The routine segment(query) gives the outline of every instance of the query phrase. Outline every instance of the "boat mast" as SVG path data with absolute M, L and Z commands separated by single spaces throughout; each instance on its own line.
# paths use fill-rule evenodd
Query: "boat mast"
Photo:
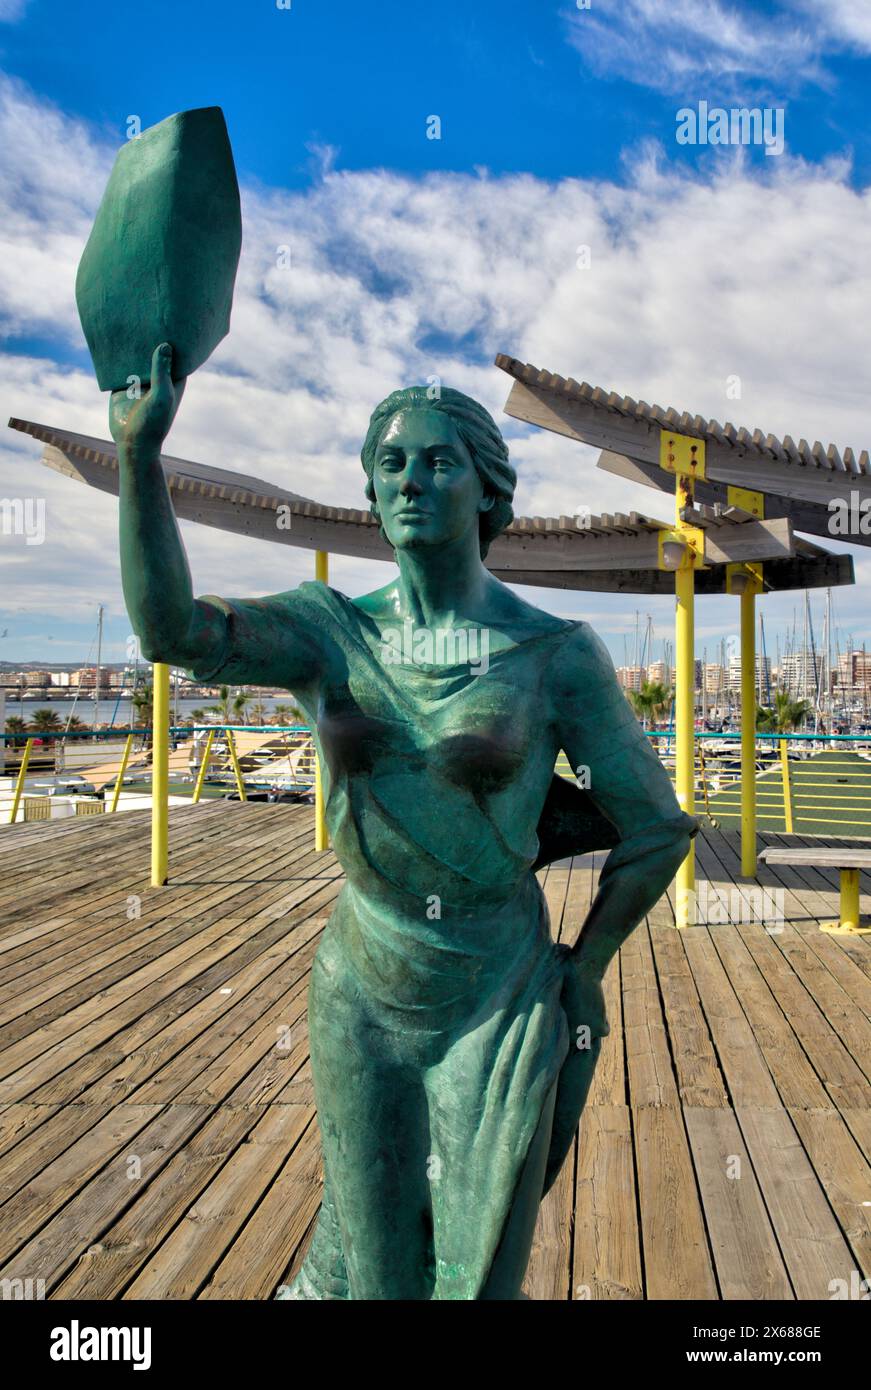
M 772 702 L 771 697 L 770 668 L 767 658 L 764 623 L 761 611 L 759 616 L 760 630 L 761 668 L 759 679 L 759 703 L 762 704 L 762 681 L 764 676 L 766 684 L 766 698 L 769 708 Z
M 98 610 L 97 654 L 96 663 L 94 714 L 93 728 L 97 728 L 100 695 L 101 675 L 101 661 L 104 607 L 100 604 Z

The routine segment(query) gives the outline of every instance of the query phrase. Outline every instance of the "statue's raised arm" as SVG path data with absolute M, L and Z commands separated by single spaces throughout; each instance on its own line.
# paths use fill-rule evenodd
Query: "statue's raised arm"
M 291 594 L 269 599 L 231 602 L 210 597 L 194 598 L 189 565 L 160 459 L 163 442 L 171 427 L 184 391 L 185 379 L 172 381 L 172 345 L 163 342 L 153 352 L 150 388 L 132 400 L 125 389 L 113 392 L 110 399 L 110 429 L 118 447 L 119 465 L 120 552 L 123 590 L 128 612 L 146 658 L 188 669 L 202 680 L 218 676 L 260 684 L 303 685 L 315 674 L 319 654 L 304 621 L 295 624 Z

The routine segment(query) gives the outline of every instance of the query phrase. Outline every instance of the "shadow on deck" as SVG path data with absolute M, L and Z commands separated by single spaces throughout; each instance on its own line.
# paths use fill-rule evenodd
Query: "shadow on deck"
M 311 809 L 212 802 L 171 812 L 171 885 L 148 889 L 148 813 L 17 826 L 0 831 L 0 1279 L 22 1279 L 49 1298 L 269 1299 L 299 1264 L 318 1209 L 320 1173 L 305 1029 L 305 996 L 313 953 L 342 881 L 333 855 L 314 855 Z M 665 898 L 624 947 L 605 981 L 611 1025 L 575 1148 L 542 1208 L 526 1289 L 531 1299 L 828 1299 L 871 1275 L 871 1024 L 871 940 L 822 935 L 818 922 L 837 916 L 837 887 L 830 872 L 762 869 L 761 878 L 786 916 L 778 932 L 752 920 L 676 930 Z M 555 935 L 572 940 L 593 896 L 598 865 L 589 856 L 549 867 L 542 876 Z M 742 902 L 736 836 L 708 831 L 698 842 L 698 876 Z

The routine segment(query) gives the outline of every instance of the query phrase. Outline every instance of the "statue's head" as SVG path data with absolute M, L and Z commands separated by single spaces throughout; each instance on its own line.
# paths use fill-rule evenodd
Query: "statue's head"
M 455 389 L 442 387 L 434 399 L 427 387 L 413 387 L 393 392 L 373 411 L 360 458 L 367 475 L 366 493 L 384 536 L 394 549 L 450 543 L 475 527 L 483 559 L 493 539 L 511 523 L 516 474 L 510 463 L 507 446 L 492 416 L 482 405 Z

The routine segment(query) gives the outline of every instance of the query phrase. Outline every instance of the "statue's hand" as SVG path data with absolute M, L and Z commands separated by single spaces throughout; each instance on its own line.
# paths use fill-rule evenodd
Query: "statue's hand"
M 183 394 L 186 378 L 174 383 L 171 374 L 172 346 L 163 342 L 155 349 L 152 359 L 150 388 L 137 393 L 133 386 L 113 392 L 110 399 L 109 420 L 111 433 L 117 444 L 133 451 L 139 449 L 159 453 L 164 440 L 170 429 Z
M 570 1047 L 584 1050 L 594 1039 L 607 1036 L 610 1030 L 599 968 L 590 966 L 573 951 L 565 951 L 564 982 L 561 1001 L 566 1014 L 571 1036 Z M 590 1031 L 581 1032 L 582 1028 Z

